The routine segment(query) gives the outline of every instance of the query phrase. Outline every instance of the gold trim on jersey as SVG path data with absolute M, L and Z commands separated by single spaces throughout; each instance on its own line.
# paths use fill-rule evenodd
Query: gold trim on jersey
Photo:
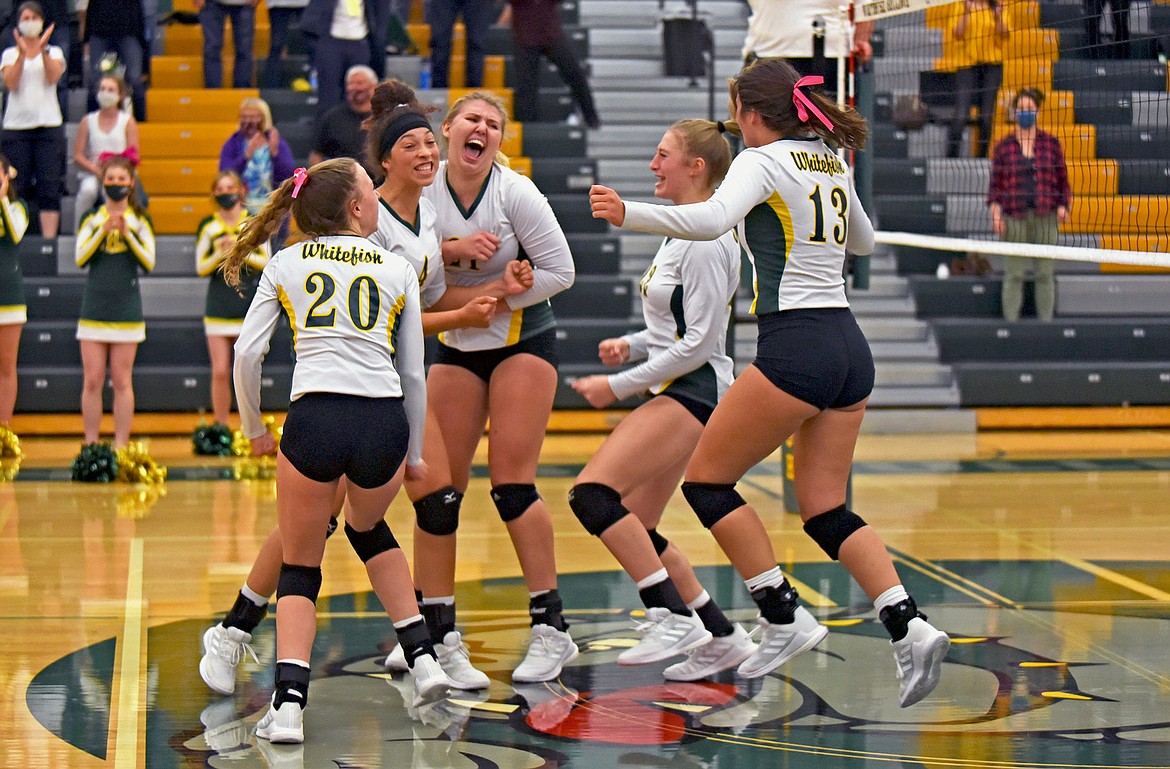
M 516 345 L 520 340 L 523 321 L 524 309 L 513 310 L 507 335 L 504 346 Z
M 395 301 L 389 312 L 389 316 L 387 322 L 387 340 L 392 354 L 396 352 L 395 340 L 394 335 L 396 330 L 398 319 L 405 306 L 405 294 L 400 294 Z
M 774 191 L 764 203 L 772 209 L 781 223 L 785 238 L 785 248 L 784 261 L 787 262 L 791 254 L 794 236 L 794 228 L 790 210 L 778 191 Z M 753 300 L 751 305 L 750 312 L 755 314 L 759 296 L 758 276 L 753 277 Z M 755 276 L 759 273 L 758 269 L 753 271 Z
M 279 284 L 276 288 L 278 300 L 284 309 L 290 320 L 290 324 L 292 333 L 292 339 L 294 351 L 296 351 L 299 325 L 298 324 L 294 308 L 287 294 Z

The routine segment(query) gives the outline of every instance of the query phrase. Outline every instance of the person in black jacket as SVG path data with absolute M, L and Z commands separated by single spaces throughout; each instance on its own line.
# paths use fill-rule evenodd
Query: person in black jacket
M 146 119 L 144 82 L 142 78 L 145 54 L 145 26 L 143 6 L 141 2 L 126 2 L 122 0 L 90 0 L 82 18 L 82 41 L 88 43 L 91 80 L 88 99 L 88 110 L 92 112 L 99 108 L 96 99 L 97 85 L 102 76 L 102 61 L 107 54 L 114 53 L 125 68 L 123 79 L 131 89 L 131 96 L 136 120 L 142 121 Z
M 370 66 L 381 80 L 385 73 L 385 46 L 390 14 L 389 0 L 310 0 L 301 17 L 300 25 L 303 31 L 315 38 L 314 63 L 318 76 L 318 110 L 323 113 L 343 100 L 346 73 L 353 67 L 359 65 Z

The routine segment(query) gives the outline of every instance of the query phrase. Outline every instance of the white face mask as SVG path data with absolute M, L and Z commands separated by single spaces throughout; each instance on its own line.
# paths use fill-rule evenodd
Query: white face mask
M 37 37 L 42 34 L 44 25 L 42 20 L 29 19 L 21 22 L 17 25 L 20 33 L 23 37 Z
M 96 96 L 97 103 L 103 108 L 107 108 L 118 104 L 120 100 L 119 96 L 117 93 L 109 91 L 99 91 Z

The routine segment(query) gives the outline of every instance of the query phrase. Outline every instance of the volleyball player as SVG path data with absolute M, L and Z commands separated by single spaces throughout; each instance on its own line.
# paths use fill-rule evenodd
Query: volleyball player
M 276 443 L 260 419 L 260 367 L 283 305 L 293 326 L 297 361 L 294 367 L 292 397 L 277 458 L 277 503 L 282 553 L 278 595 L 276 680 L 271 709 L 256 724 L 257 737 L 275 742 L 303 742 L 303 709 L 308 703 L 310 653 L 316 628 L 316 609 L 327 528 L 343 475 L 348 503 L 345 531 L 356 553 L 366 563 L 371 582 L 392 620 L 413 672 L 416 706 L 445 695 L 449 681 L 437 662 L 427 628 L 415 605 L 408 562 L 383 517 L 400 484 L 395 479 L 405 458 L 407 477 L 425 478 L 422 444 L 426 397 L 417 274 L 409 264 L 366 240 L 376 230 L 379 202 L 367 172 L 353 159 L 336 159 L 297 172 L 285 182 L 239 238 L 223 268 L 230 283 L 238 284 L 240 270 L 258 245 L 271 237 L 290 208 L 298 226 L 312 238 L 276 253 L 264 271 L 236 346 L 235 381 L 243 431 L 258 456 L 276 451 Z
M 761 676 L 822 641 L 828 630 L 797 602 L 797 594 L 780 571 L 766 530 L 756 511 L 735 491 L 735 482 L 795 433 L 795 480 L 800 511 L 806 532 L 831 558 L 841 561 L 871 599 L 891 637 L 903 708 L 920 700 L 936 687 L 950 639 L 928 623 L 907 593 L 877 532 L 844 505 L 854 448 L 875 375 L 870 349 L 849 309 L 842 275 L 846 250 L 863 255 L 873 250 L 873 228 L 856 196 L 849 168 L 835 155 L 830 145 L 860 150 L 868 133 L 865 121 L 851 109 L 842 110 L 818 94 L 802 90 L 822 79 L 802 77 L 784 60 L 770 59 L 754 62 L 731 81 L 730 92 L 736 127 L 748 148 L 735 159 L 723 184 L 708 201 L 673 207 L 623 202 L 614 191 L 597 185 L 590 191 L 593 214 L 621 227 L 698 240 L 716 238 L 738 223 L 738 240 L 754 264 L 756 297 L 752 307 L 759 320 L 757 359 L 736 380 L 714 412 L 686 469 L 683 494 L 735 566 L 760 608 L 758 650 L 737 668 L 745 677 Z
M 730 308 L 739 280 L 739 247 L 730 231 L 711 241 L 665 239 L 640 283 L 646 329 L 599 344 L 600 360 L 610 367 L 641 360 L 640 365 L 619 373 L 584 377 L 572 385 L 592 405 L 601 409 L 622 398 L 648 392 L 651 398 L 625 417 L 583 469 L 569 495 L 570 506 L 587 530 L 601 539 L 635 581 L 647 610 L 640 643 L 618 655 L 620 664 L 652 663 L 688 651 L 688 659 L 665 668 L 666 679 L 694 681 L 736 666 L 755 652 L 755 645 L 739 625 L 730 622 L 700 584 L 684 554 L 656 530 L 666 504 L 675 491 L 706 422 L 733 378 L 733 363 L 724 351 Z M 649 167 L 656 177 L 654 195 L 680 205 L 709 199 L 731 163 L 730 148 L 716 123 L 704 120 L 682 120 L 671 126 L 658 145 Z

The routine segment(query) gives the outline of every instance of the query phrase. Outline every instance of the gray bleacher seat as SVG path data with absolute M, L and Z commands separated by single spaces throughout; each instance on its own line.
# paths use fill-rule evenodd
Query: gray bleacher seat
M 586 130 L 580 127 L 551 123 L 525 124 L 522 139 L 522 154 L 532 158 L 552 157 L 557 158 L 582 158 L 586 156 Z
M 874 174 L 873 191 L 877 194 L 901 194 L 905 195 L 918 194 L 925 195 L 927 191 L 927 161 L 920 159 L 889 159 L 878 157 L 874 164 Z
M 587 193 L 589 189 L 597 181 L 597 161 L 589 158 L 556 158 L 548 157 L 533 159 L 531 178 L 538 188 L 546 195 L 554 194 Z
M 928 196 L 884 195 L 876 198 L 875 212 L 880 228 L 885 230 L 935 234 L 946 232 L 947 222 L 947 201 L 946 197 Z
M 551 302 L 554 313 L 561 318 L 583 318 L 628 320 L 632 312 L 632 290 L 631 281 L 627 278 L 616 276 L 578 275 L 572 288 L 552 297 Z
M 1103 406 L 1164 405 L 1170 398 L 1170 362 L 1097 362 L 991 363 L 955 363 L 951 368 L 961 392 L 960 400 L 962 407 L 1002 406 Z
M 194 276 L 186 277 L 165 277 L 145 276 L 140 279 L 140 286 L 144 315 L 147 319 L 158 318 L 201 318 L 204 310 L 206 292 L 206 279 Z
M 577 274 L 582 275 L 586 274 L 615 275 L 621 271 L 622 251 L 619 234 L 607 233 L 566 233 Z
M 562 318 L 558 320 L 556 331 L 558 354 L 562 362 L 568 364 L 596 364 L 598 360 L 598 345 L 604 339 L 617 337 L 639 330 L 643 325 L 623 319 L 613 319 L 609 320 Z
M 1057 311 L 1062 315 L 1095 316 L 1137 316 L 1170 314 L 1170 274 L 1122 275 L 1075 276 L 1057 276 Z
M 982 158 L 935 158 L 927 161 L 926 193 L 933 195 L 960 194 L 975 195 L 986 195 L 990 181 L 990 160 Z
M 1096 149 L 1097 157 L 1120 159 L 1165 159 L 1170 145 L 1170 125 L 1159 128 L 1136 127 L 1130 126 L 1099 126 L 1097 130 Z
M 1170 195 L 1170 158 L 1157 160 L 1125 160 L 1119 161 L 1118 193 L 1124 195 Z
M 18 247 L 18 253 L 23 275 L 31 277 L 53 276 L 57 274 L 57 253 L 58 245 L 56 239 L 29 235 L 23 238 Z
M 502 27 L 494 26 L 489 29 L 485 39 L 485 47 L 488 54 L 510 56 L 514 54 L 514 39 L 511 27 Z M 565 25 L 564 31 L 573 55 L 580 61 L 589 58 L 590 42 L 589 30 L 581 26 Z
M 908 157 L 909 137 L 909 132 L 890 124 L 877 123 L 870 125 L 871 133 L 867 149 L 872 151 L 877 158 L 897 158 L 904 159 Z
M 288 143 L 294 158 L 303 159 L 307 158 L 315 143 L 317 123 L 311 119 L 289 120 L 280 122 L 277 126 L 282 138 Z
M 47 320 L 76 319 L 79 313 L 85 279 L 81 275 L 67 277 L 26 277 L 24 283 L 28 320 Z
M 1154 91 L 1166 89 L 1166 65 L 1154 60 L 1083 60 L 1070 59 L 1053 62 L 1053 90 L 1136 91 Z
M 294 122 L 313 119 L 318 110 L 318 100 L 316 92 L 302 92 L 289 89 L 262 89 L 261 96 L 269 105 L 274 123 Z
M 981 232 L 986 233 L 992 232 L 992 224 L 985 200 L 985 190 L 982 194 L 968 195 L 946 195 L 946 232 L 955 235 L 962 235 Z
M 546 196 L 562 229 L 566 232 L 581 232 L 604 233 L 609 232 L 609 225 L 605 220 L 593 218 L 589 204 L 588 196 L 583 192 L 573 194 L 555 194 Z
M 1170 124 L 1170 94 L 1164 91 L 1158 92 L 1143 92 L 1139 91 L 1132 94 L 1132 105 L 1133 125 L 1138 127 L 1159 128 L 1167 128 Z
M 1133 121 L 1133 102 L 1131 93 L 1119 91 L 1096 91 L 1078 90 L 1074 96 L 1074 112 L 1076 123 L 1104 125 L 1131 125 Z
M 945 363 L 991 361 L 1170 361 L 1170 321 L 1164 316 L 1138 319 L 1063 319 L 1049 323 L 1008 323 L 1002 320 L 964 317 L 935 319 L 930 323 L 939 351 L 940 360 Z

